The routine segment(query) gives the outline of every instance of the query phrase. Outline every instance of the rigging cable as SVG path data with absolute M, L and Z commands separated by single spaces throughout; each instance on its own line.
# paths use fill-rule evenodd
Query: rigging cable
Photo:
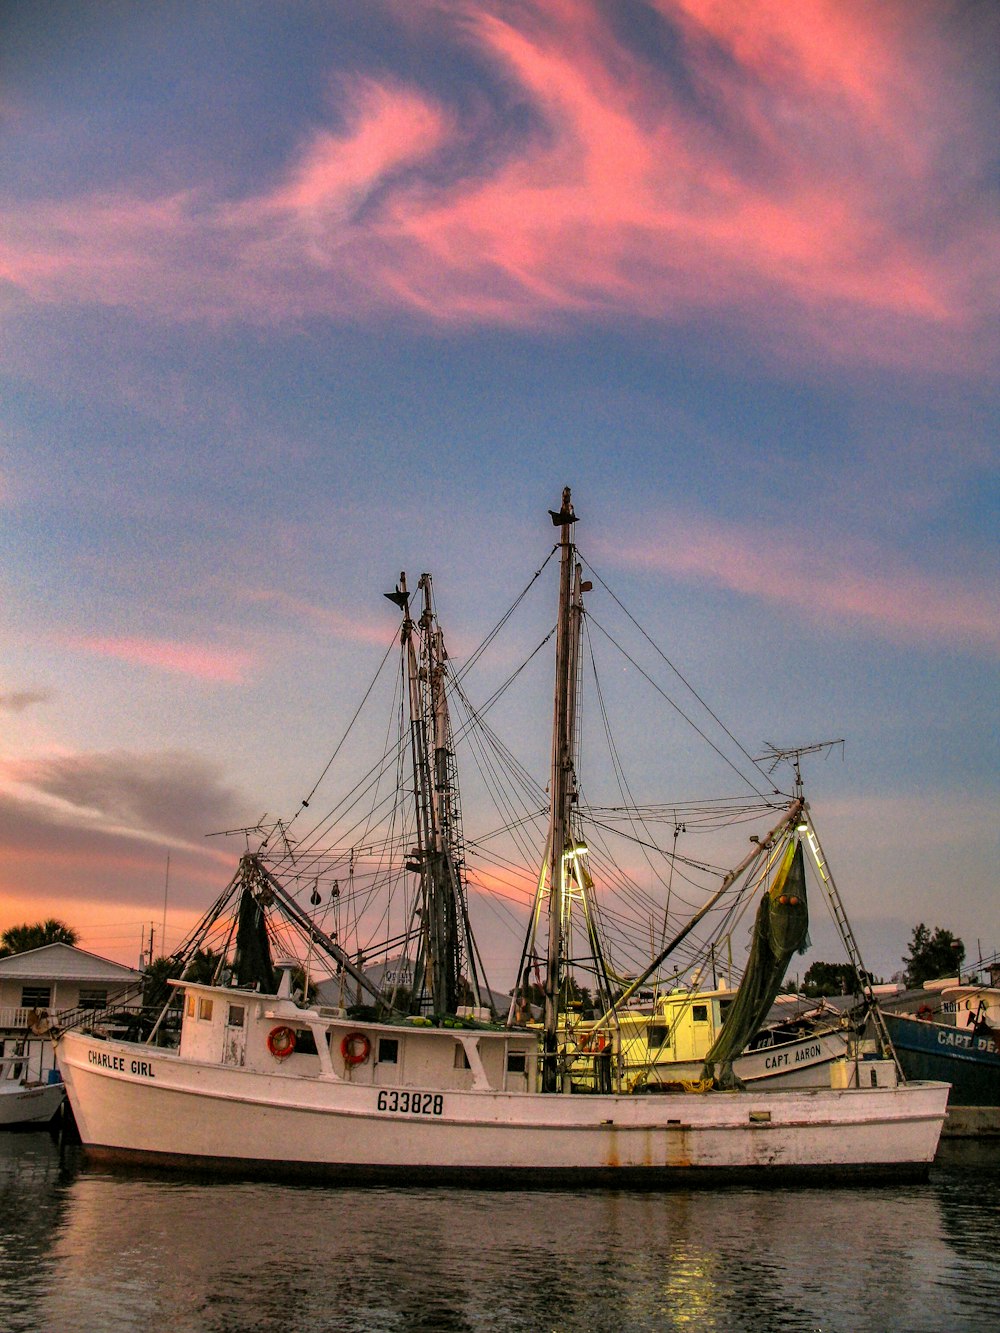
M 770 776 L 739 741 L 640 624 L 598 573 L 589 560 L 584 560 L 588 570 L 684 686 L 760 775 L 766 779 Z M 702 732 L 664 692 L 660 691 L 663 696 L 721 757 L 726 758 Z M 750 781 L 729 759 L 725 760 L 758 795 L 762 795 Z

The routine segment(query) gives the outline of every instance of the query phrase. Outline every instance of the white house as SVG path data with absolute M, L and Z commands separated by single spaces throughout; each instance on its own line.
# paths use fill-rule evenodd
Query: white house
M 37 1016 L 45 1014 L 51 1017 L 81 1007 L 98 1009 L 121 1003 L 138 1003 L 142 974 L 136 970 L 64 943 L 53 943 L 36 949 L 0 958 L 0 1030 L 24 1029 Z

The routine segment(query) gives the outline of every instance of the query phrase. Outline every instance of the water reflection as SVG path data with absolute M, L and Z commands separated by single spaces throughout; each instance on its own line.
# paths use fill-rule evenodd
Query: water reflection
M 39 1298 L 55 1281 L 55 1266 L 51 1252 L 53 1238 L 61 1229 L 66 1203 L 58 1155 L 51 1140 L 44 1132 L 19 1133 L 7 1131 L 0 1136 L 0 1326 L 13 1330 L 35 1330 L 40 1326 L 34 1315 Z
M 618 1330 L 934 1330 L 976 1322 L 988 1327 L 1000 1300 L 994 1257 L 1000 1240 L 994 1155 L 942 1164 L 928 1185 L 893 1189 L 688 1192 L 660 1195 L 317 1188 L 112 1174 L 72 1164 L 63 1172 L 49 1140 L 37 1135 L 13 1143 L 0 1139 L 0 1326 L 16 1331 L 42 1328 L 56 1333 L 153 1328 L 208 1333 L 286 1330 Z

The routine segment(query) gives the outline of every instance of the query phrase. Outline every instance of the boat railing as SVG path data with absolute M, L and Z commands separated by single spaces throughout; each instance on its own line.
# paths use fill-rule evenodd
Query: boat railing
M 0 1030 L 7 1031 L 22 1031 L 30 1028 L 37 1022 L 40 1017 L 53 1017 L 60 1011 L 52 1007 L 41 1009 L 31 1006 L 6 1006 L 0 1008 Z
M 146 1006 L 135 1004 L 98 1009 L 81 1007 L 63 1012 L 54 1017 L 52 1025 L 54 1032 L 70 1029 L 84 1029 L 95 1035 L 113 1039 L 144 1042 L 149 1038 L 163 1012 L 159 1006 Z M 164 1019 L 157 1028 L 157 1044 L 165 1046 L 177 1045 L 181 1023 L 181 1009 L 173 1006 L 166 1011 Z
M 22 1005 L 18 1006 L 0 1006 L 0 1032 L 32 1031 L 49 1026 L 68 1026 L 71 1016 L 116 1011 L 130 1006 L 124 1002 L 120 1003 L 113 1002 L 88 1006 L 51 1004 L 43 1006 Z

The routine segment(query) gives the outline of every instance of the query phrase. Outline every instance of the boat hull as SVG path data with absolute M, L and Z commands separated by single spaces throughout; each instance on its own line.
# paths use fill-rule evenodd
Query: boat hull
M 954 1107 L 1000 1107 L 1000 1054 L 991 1035 L 906 1015 L 886 1012 L 884 1017 L 906 1077 L 947 1081 L 953 1086 L 948 1105 Z
M 15 1087 L 0 1087 L 0 1128 L 11 1128 L 23 1126 L 39 1126 L 48 1124 L 58 1112 L 63 1099 L 63 1088 L 61 1084 L 47 1084 L 34 1087 L 19 1086 Z
M 829 1087 L 833 1062 L 845 1059 L 848 1053 L 848 1036 L 845 1030 L 838 1029 L 811 1035 L 800 1040 L 744 1052 L 733 1061 L 733 1071 L 744 1085 L 770 1090 Z M 661 1061 L 651 1065 L 645 1084 L 650 1087 L 665 1086 L 684 1080 L 695 1081 L 701 1078 L 704 1071 L 704 1060 L 681 1062 Z
M 802 1177 L 923 1175 L 934 1156 L 945 1110 L 948 1087 L 936 1084 L 866 1089 L 807 1089 L 787 1092 L 630 1095 L 545 1095 L 525 1093 L 384 1088 L 321 1076 L 299 1077 L 194 1062 L 157 1049 L 66 1033 L 59 1040 L 59 1061 L 84 1148 L 93 1158 L 281 1176 L 329 1177 L 360 1176 L 403 1183 L 420 1180 L 619 1183 L 640 1182 L 659 1187 L 695 1179 L 733 1179 L 761 1175 L 780 1182 Z

